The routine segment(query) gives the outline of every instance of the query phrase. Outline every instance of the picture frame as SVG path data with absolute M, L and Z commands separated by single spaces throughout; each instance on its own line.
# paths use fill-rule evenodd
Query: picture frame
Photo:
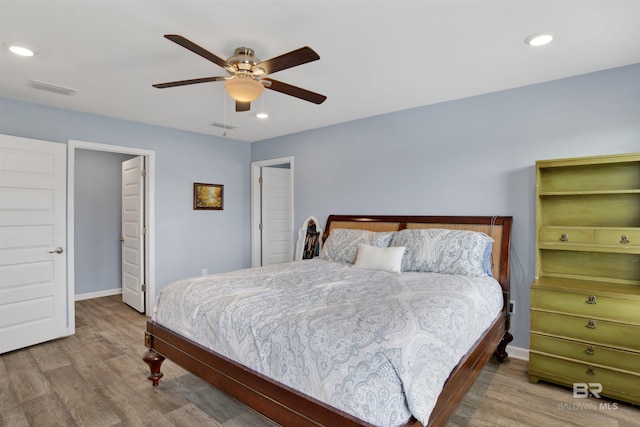
M 197 183 L 193 183 L 193 210 L 223 210 L 224 196 L 224 185 L 219 184 Z

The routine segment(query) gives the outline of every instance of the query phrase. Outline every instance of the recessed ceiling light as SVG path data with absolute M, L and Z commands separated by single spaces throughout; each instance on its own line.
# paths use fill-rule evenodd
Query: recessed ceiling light
M 9 47 L 9 50 L 15 54 L 22 56 L 29 57 L 34 55 L 33 51 L 24 47 L 23 47 L 15 45 Z
M 268 113 L 264 112 L 261 112 L 256 114 L 256 117 L 260 119 L 267 119 L 269 117 Z
M 535 47 L 543 46 L 548 44 L 552 41 L 554 37 L 551 33 L 535 33 L 530 35 L 524 40 L 525 44 L 530 46 Z

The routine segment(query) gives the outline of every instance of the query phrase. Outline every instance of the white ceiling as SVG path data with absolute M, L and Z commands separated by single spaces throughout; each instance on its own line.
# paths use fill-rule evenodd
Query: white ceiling
M 299 1 L 82 0 L 0 0 L 0 96 L 207 134 L 221 136 L 224 130 L 210 125 L 219 120 L 240 127 L 226 132 L 229 139 L 251 142 L 361 118 L 622 66 L 640 62 L 640 0 L 632 1 L 506 1 L 391 1 Z M 236 113 L 232 101 L 224 94 L 223 81 L 164 89 L 152 88 L 154 83 L 227 74 L 221 68 L 164 38 L 163 34 L 179 34 L 225 59 L 239 46 L 251 46 L 262 61 L 304 46 L 311 46 L 322 59 L 273 74 L 272 78 L 328 96 L 321 106 L 268 90 L 253 104 L 250 112 Z M 544 48 L 531 48 L 522 42 L 530 33 L 553 30 L 555 41 Z M 29 78 L 79 91 L 72 97 L 28 87 Z M 38 52 L 31 58 L 18 57 L 7 51 L 10 44 L 22 44 Z M 271 118 L 262 121 L 254 116 L 263 106 Z

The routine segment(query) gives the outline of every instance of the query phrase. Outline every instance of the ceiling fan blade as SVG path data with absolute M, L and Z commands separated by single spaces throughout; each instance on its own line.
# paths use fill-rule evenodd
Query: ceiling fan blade
M 235 107 L 236 112 L 250 111 L 250 102 L 245 102 L 237 101 L 236 99 L 236 109 Z
M 314 50 L 306 46 L 301 48 L 267 60 L 255 65 L 253 68 L 261 68 L 265 70 L 265 74 L 271 74 L 282 70 L 300 65 L 320 59 L 319 55 Z
M 233 73 L 235 72 L 235 68 L 225 60 L 212 53 L 198 45 L 183 37 L 179 35 L 168 34 L 163 36 L 164 37 L 191 51 L 212 62 L 227 70 L 228 72 Z
M 299 98 L 316 104 L 320 104 L 325 101 L 327 97 L 323 95 L 313 92 L 285 83 L 268 78 L 266 78 L 261 81 L 267 81 L 271 83 L 270 85 L 265 85 L 265 88 L 269 89 L 285 94 Z
M 227 77 L 220 76 L 210 77 L 193 79 L 177 81 L 157 84 L 151 85 L 156 88 L 166 88 L 187 85 L 201 83 L 211 82 L 223 80 L 227 80 Z

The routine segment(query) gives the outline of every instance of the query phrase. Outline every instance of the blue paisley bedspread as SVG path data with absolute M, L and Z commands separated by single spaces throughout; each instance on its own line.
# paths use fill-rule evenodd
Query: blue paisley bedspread
M 354 268 L 349 264 L 313 259 L 181 280 L 165 287 L 159 295 L 154 312 L 154 320 L 174 331 L 250 368 L 315 398 L 377 426 L 395 426 L 404 424 L 412 415 L 425 425 L 447 378 L 462 357 L 499 314 L 503 300 L 500 286 L 493 278 L 407 272 L 400 274 Z

